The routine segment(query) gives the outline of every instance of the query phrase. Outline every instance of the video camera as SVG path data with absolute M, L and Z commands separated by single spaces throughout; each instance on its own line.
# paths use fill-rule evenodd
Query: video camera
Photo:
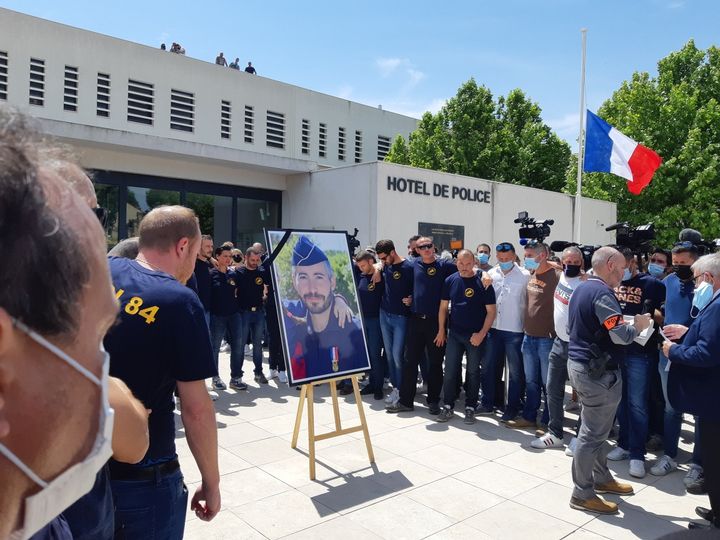
M 346 232 L 346 238 L 351 257 L 355 257 L 357 251 L 360 246 L 360 241 L 356 238 L 359 231 L 358 228 L 354 228 L 354 233 L 351 235 Z
M 526 245 L 529 241 L 542 242 L 550 235 L 551 231 L 550 225 L 554 225 L 554 220 L 551 219 L 540 221 L 530 217 L 529 216 L 527 211 L 518 212 L 518 217 L 513 222 L 521 225 L 519 231 L 520 245 Z
M 716 252 L 720 249 L 720 239 L 715 239 L 711 241 L 704 240 L 701 235 L 697 230 L 685 228 L 679 233 L 679 242 L 676 243 L 675 246 L 683 245 L 688 243 L 695 247 L 699 256 Z
M 550 245 L 551 250 L 556 253 L 562 253 L 567 247 L 576 247 L 581 251 L 584 264 L 584 270 L 587 271 L 592 267 L 592 257 L 595 251 L 602 246 L 596 245 L 587 245 L 579 244 L 574 242 L 557 240 L 559 241 L 553 241 Z
M 605 228 L 606 231 L 616 231 L 616 245 L 620 248 L 628 248 L 638 255 L 651 252 L 653 249 L 652 241 L 656 238 L 654 225 L 652 222 L 634 227 L 630 226 L 628 222 L 617 223 Z

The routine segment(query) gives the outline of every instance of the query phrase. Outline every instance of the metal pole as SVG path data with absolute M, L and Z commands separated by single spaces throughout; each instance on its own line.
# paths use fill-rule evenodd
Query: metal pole
M 586 40 L 587 28 L 581 28 L 582 42 L 581 80 L 580 87 L 580 114 L 579 125 L 578 148 L 577 185 L 575 211 L 576 227 L 575 242 L 581 243 L 581 223 L 582 217 L 581 208 L 582 176 L 585 138 L 584 125 L 584 120 L 586 115 L 585 106 L 585 78 L 586 56 Z

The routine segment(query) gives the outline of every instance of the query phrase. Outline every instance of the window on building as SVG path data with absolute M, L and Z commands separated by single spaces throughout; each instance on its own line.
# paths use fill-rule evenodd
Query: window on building
M 171 89 L 170 112 L 170 129 L 190 132 L 194 132 L 194 116 L 195 102 L 194 93 L 187 92 L 175 89 Z
M 327 127 L 325 123 L 319 123 L 319 135 L 318 154 L 320 158 L 326 158 L 327 136 Z
M 63 109 L 66 111 L 76 112 L 78 105 L 78 68 L 76 67 L 65 65 L 64 75 L 63 98 Z
M 237 226 L 236 233 L 237 247 L 244 250 L 255 242 L 265 243 L 263 228 L 278 228 L 280 224 L 279 221 L 279 206 L 277 202 L 243 198 L 237 198 Z
M 383 136 L 378 134 L 377 149 L 377 161 L 383 161 L 389 152 L 391 144 L 390 137 Z
M 128 186 L 127 191 L 126 217 L 127 231 L 127 237 L 137 236 L 139 231 L 139 225 L 143 217 L 151 210 L 156 207 L 163 205 L 176 205 L 180 204 L 180 192 L 158 189 Z
M 0 51 L 0 100 L 7 100 L 8 84 L 8 56 L 7 52 Z
M 198 218 L 200 227 L 202 234 L 208 234 L 212 235 L 216 246 L 220 245 L 223 241 L 231 240 L 230 235 L 232 228 L 232 197 L 187 192 L 185 206 L 194 210 Z
M 29 96 L 29 105 L 44 106 L 45 74 L 45 61 L 40 59 L 30 58 L 30 65 Z
M 244 142 L 251 144 L 254 142 L 254 106 L 245 105 L 244 122 Z
M 226 139 L 231 139 L 231 114 L 232 116 L 231 101 L 221 100 L 221 138 Z
M 102 117 L 109 117 L 110 107 L 110 75 L 104 73 L 98 72 L 97 77 L 96 115 Z
M 128 95 L 127 118 L 128 122 L 134 122 L 149 125 L 153 125 L 154 115 L 154 84 L 128 79 Z
M 355 134 L 355 163 L 362 163 L 362 144 L 363 146 L 362 132 L 356 129 Z
M 345 161 L 346 149 L 346 132 L 344 127 L 338 127 L 338 161 Z
M 309 155 L 310 151 L 310 121 L 306 119 L 302 119 L 301 142 L 301 150 L 302 154 Z
M 285 148 L 285 114 L 268 110 L 266 116 L 266 146 L 274 148 L 283 149 Z
M 105 208 L 108 213 L 105 229 L 105 235 L 108 250 L 118 243 L 119 239 L 119 231 L 118 198 L 119 186 L 100 183 L 95 183 L 94 186 L 99 206 Z

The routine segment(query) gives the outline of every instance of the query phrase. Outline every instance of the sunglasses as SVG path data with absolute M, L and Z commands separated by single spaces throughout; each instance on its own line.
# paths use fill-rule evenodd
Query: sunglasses
M 514 246 L 510 243 L 505 242 L 498 244 L 495 248 L 497 252 L 501 252 L 514 251 Z
M 421 250 L 432 249 L 434 245 L 430 244 L 422 244 L 424 245 L 420 245 L 416 246 L 416 249 Z
M 100 222 L 103 228 L 105 228 L 107 224 L 109 213 L 107 209 L 99 206 L 92 209 Z

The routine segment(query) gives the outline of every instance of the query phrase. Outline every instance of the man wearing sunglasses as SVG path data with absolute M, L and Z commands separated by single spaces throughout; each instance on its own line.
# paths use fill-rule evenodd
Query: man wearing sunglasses
M 412 411 L 417 387 L 416 383 L 418 368 L 427 356 L 429 363 L 427 371 L 423 378 L 427 383 L 427 402 L 430 414 L 436 415 L 440 413 L 440 395 L 443 383 L 443 362 L 446 346 L 438 341 L 439 332 L 438 315 L 443 287 L 446 278 L 457 272 L 457 267 L 452 261 L 436 258 L 432 240 L 426 236 L 417 239 L 415 250 L 419 253 L 419 257 L 413 261 L 413 299 L 410 318 L 408 322 L 407 345 L 407 353 L 403 368 L 401 388 L 398 403 L 387 408 L 388 413 Z
M 503 368 L 507 357 L 509 381 L 507 400 L 501 421 L 505 422 L 516 417 L 519 411 L 524 374 L 523 370 L 521 349 L 523 337 L 523 324 L 525 307 L 527 300 L 527 286 L 530 279 L 530 273 L 516 264 L 516 253 L 513 244 L 508 242 L 501 242 L 496 247 L 497 266 L 490 270 L 489 274 L 492 279 L 496 298 L 497 314 L 491 330 L 487 337 L 487 347 L 482 360 L 482 399 L 478 414 L 492 414 L 496 403 L 496 397 L 502 401 L 496 394 L 497 382 L 502 376 Z

